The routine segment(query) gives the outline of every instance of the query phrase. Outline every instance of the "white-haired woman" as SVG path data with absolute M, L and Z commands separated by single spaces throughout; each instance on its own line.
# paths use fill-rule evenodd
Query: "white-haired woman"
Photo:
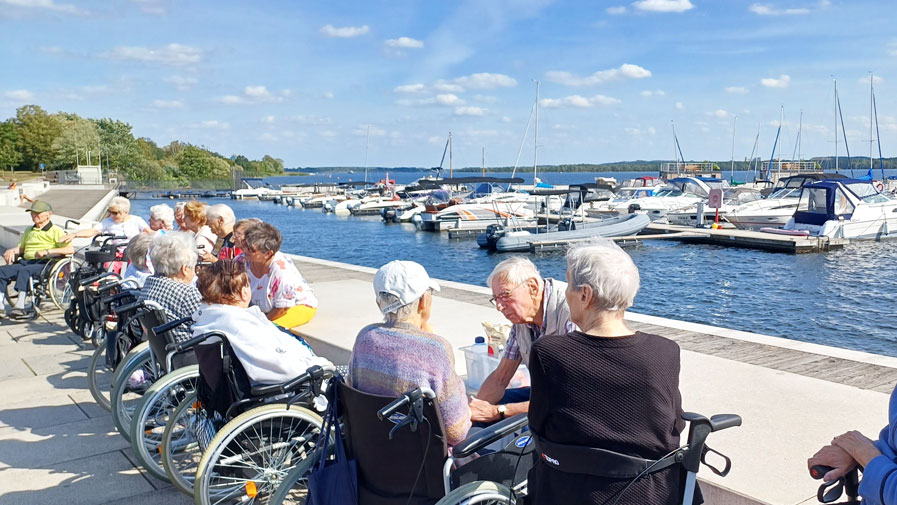
M 129 262 L 128 267 L 122 275 L 123 279 L 133 279 L 139 287 L 143 287 L 147 278 L 153 273 L 152 265 L 149 260 L 149 252 L 150 246 L 153 240 L 153 235 L 145 234 L 139 234 L 131 239 L 128 243 L 125 254 Z
M 223 204 L 217 204 L 209 207 L 206 211 L 207 225 L 213 234 L 217 236 L 218 238 L 211 253 L 205 252 L 203 256 L 203 260 L 212 262 L 224 259 L 233 259 L 237 256 L 242 253 L 242 249 L 235 246 L 234 228 L 236 220 L 233 210 L 227 205 Z
M 198 258 L 192 234 L 184 232 L 173 232 L 155 237 L 150 250 L 150 257 L 155 273 L 146 279 L 139 298 L 156 302 L 162 306 L 170 320 L 178 319 L 191 316 L 199 307 L 201 295 L 193 283 L 195 276 L 195 268 Z M 190 330 L 179 326 L 172 331 L 176 341 L 183 341 L 191 337 Z
M 536 450 L 551 455 L 553 444 L 598 448 L 644 459 L 659 459 L 680 445 L 679 436 L 684 426 L 679 388 L 680 357 L 678 345 L 664 337 L 631 330 L 624 321 L 625 310 L 631 306 L 639 288 L 639 272 L 628 255 L 611 241 L 575 247 L 567 253 L 566 298 L 571 318 L 581 330 L 568 333 L 564 338 L 544 338 L 534 342 L 529 361 L 532 385 L 528 424 L 536 439 Z M 561 471 L 540 458 L 529 474 L 529 495 L 535 504 L 600 504 L 618 499 L 620 504 L 679 504 L 680 472 L 676 466 L 643 476 L 628 487 L 632 478 L 599 477 L 570 466 Z M 696 503 L 702 502 L 698 493 Z
M 160 204 L 150 207 L 149 229 L 153 232 L 158 232 L 165 233 L 172 231 L 175 219 L 173 210 L 168 204 Z
M 124 237 L 129 240 L 150 227 L 140 216 L 130 215 L 130 202 L 126 197 L 116 196 L 111 199 L 106 212 L 107 217 L 92 228 L 84 229 L 65 235 L 62 240 L 68 242 L 75 238 L 92 238 L 100 233 Z
M 186 202 L 181 201 L 176 204 L 174 210 L 174 216 L 175 222 L 177 226 L 177 231 L 186 231 L 185 221 L 184 223 Z

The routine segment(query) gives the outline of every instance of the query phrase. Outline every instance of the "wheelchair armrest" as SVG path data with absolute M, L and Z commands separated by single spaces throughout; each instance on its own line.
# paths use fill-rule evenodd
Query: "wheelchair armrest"
M 168 331 L 174 328 L 193 321 L 192 317 L 188 316 L 183 318 L 168 322 L 153 328 L 153 332 L 159 335 Z
M 710 421 L 711 431 L 714 432 L 732 427 L 741 426 L 742 422 L 742 418 L 738 415 L 734 414 L 719 414 L 711 416 Z
M 171 343 L 166 345 L 165 350 L 168 352 L 180 353 L 193 347 L 207 339 L 216 336 L 226 338 L 221 332 L 210 332 L 196 336 L 195 336 L 185 341 L 178 343 Z
M 113 272 L 103 272 L 97 275 L 84 279 L 80 280 L 80 285 L 85 286 L 91 284 L 103 278 L 113 276 L 117 278 L 119 276 Z
M 120 286 L 122 281 L 120 280 L 114 280 L 104 284 L 98 287 L 96 291 L 100 294 L 103 294 L 115 288 Z
M 452 453 L 454 458 L 459 459 L 469 456 L 489 444 L 499 439 L 523 428 L 528 424 L 527 414 L 518 414 L 494 424 L 480 431 L 453 447 Z
M 119 293 L 106 297 L 102 298 L 101 301 L 104 304 L 109 304 L 113 302 L 119 301 L 128 297 L 136 296 L 136 294 L 140 292 L 130 291 L 126 291 Z
M 112 309 L 115 314 L 118 315 L 135 310 L 144 306 L 144 301 L 138 301 L 117 307 L 113 307 Z
M 293 391 L 310 382 L 320 380 L 324 377 L 325 369 L 318 365 L 311 367 L 304 373 L 286 382 L 277 384 L 267 385 L 259 385 L 251 388 L 251 396 L 268 396 L 274 394 L 281 394 Z M 331 374 L 336 370 L 332 367 L 327 367 Z

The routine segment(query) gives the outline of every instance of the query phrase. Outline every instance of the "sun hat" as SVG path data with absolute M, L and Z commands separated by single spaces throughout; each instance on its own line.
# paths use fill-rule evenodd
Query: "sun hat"
M 386 293 L 396 296 L 399 300 L 392 304 L 381 308 L 381 312 L 385 314 L 418 300 L 427 290 L 432 289 L 436 291 L 441 290 L 437 282 L 430 278 L 423 266 L 415 262 L 395 260 L 382 266 L 375 274 L 373 283 L 375 294 Z
M 39 213 L 45 212 L 52 211 L 52 206 L 48 203 L 43 201 L 35 200 L 29 209 L 26 209 L 26 212 L 30 212 Z

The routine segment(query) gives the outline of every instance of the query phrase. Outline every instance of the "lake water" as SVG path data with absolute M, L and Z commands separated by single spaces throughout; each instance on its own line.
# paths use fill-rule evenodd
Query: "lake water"
M 897 320 L 894 299 L 897 276 L 897 241 L 855 243 L 828 253 L 797 255 L 651 240 L 627 249 L 641 272 L 641 288 L 631 311 L 887 355 L 897 356 Z M 417 232 L 412 224 L 384 224 L 379 217 L 339 216 L 256 201 L 237 201 L 219 200 L 232 206 L 238 218 L 258 217 L 278 227 L 283 232 L 285 252 L 377 268 L 392 259 L 414 260 L 424 265 L 433 277 L 483 286 L 491 268 L 507 256 L 482 250 L 471 240 L 449 240 L 445 234 Z M 564 279 L 565 261 L 562 252 L 529 256 L 545 276 Z M 558 184 L 587 181 L 594 174 L 545 174 L 545 179 Z M 146 217 L 150 206 L 161 200 L 134 200 L 131 212 Z M 389 174 L 399 182 L 410 182 L 421 174 Z M 307 177 L 286 177 L 293 182 Z

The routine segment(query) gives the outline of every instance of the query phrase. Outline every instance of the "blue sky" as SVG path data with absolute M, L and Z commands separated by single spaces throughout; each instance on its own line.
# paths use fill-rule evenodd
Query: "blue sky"
M 352 2 L 134 0 L 130 1 L 0 0 L 0 118 L 10 117 L 25 102 L 89 117 L 113 117 L 132 123 L 135 133 L 165 144 L 175 139 L 205 146 L 227 155 L 239 152 L 255 159 L 269 153 L 291 166 L 365 165 L 376 166 L 437 166 L 449 131 L 453 133 L 455 166 L 479 166 L 483 147 L 488 165 L 512 166 L 523 143 L 520 166 L 533 164 L 533 124 L 524 140 L 536 93 L 535 79 L 541 81 L 538 163 L 584 163 L 673 158 L 672 120 L 686 159 L 730 159 L 734 124 L 736 159 L 749 157 L 759 128 L 759 156 L 770 156 L 781 109 L 784 105 L 783 158 L 795 150 L 800 112 L 803 116 L 801 151 L 805 156 L 830 155 L 834 150 L 833 75 L 837 80 L 852 155 L 869 153 L 869 71 L 874 72 L 883 155 L 897 155 L 897 35 L 891 35 L 895 19 L 892 2 L 859 0 L 803 1 L 670 0 L 600 1 L 497 0 Z

